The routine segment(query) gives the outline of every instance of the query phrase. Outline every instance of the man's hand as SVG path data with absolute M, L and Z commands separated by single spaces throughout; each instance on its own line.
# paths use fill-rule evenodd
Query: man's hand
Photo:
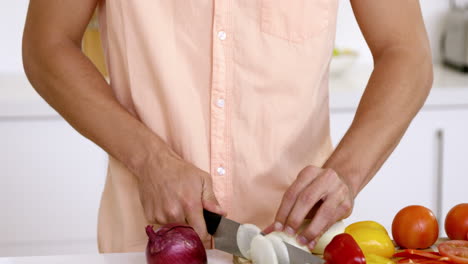
M 125 165 L 139 179 L 139 189 L 142 203 L 148 220 L 158 224 L 173 222 L 187 222 L 206 240 L 207 236 L 202 211 L 202 206 L 211 211 L 222 214 L 216 207 L 217 203 L 212 191 L 210 175 L 184 161 L 174 153 L 164 141 L 118 102 L 113 91 L 107 82 L 92 63 L 81 51 L 81 41 L 86 28 L 100 0 L 52 0 L 46 1 L 30 0 L 28 14 L 23 37 L 23 56 L 25 71 L 30 81 L 38 93 L 78 131 Z
M 352 0 L 351 2 L 356 18 L 373 55 L 375 67 L 361 100 L 354 119 L 349 129 L 323 167 L 332 169 L 322 169 L 310 166 L 304 169 L 293 184 L 287 191 L 282 202 L 276 218 L 278 230 L 282 228 L 280 224 L 284 225 L 285 231 L 293 234 L 313 207 L 319 207 L 317 212 L 311 211 L 312 223 L 297 237 L 300 243 L 306 242 L 310 248 L 314 248 L 314 241 L 335 221 L 346 217 L 351 213 L 354 198 L 373 177 L 397 145 L 412 120 L 424 103 L 432 84 L 432 74 L 431 53 L 418 1 L 392 1 Z M 324 203 L 319 206 L 320 201 Z
M 286 192 L 280 206 L 275 219 L 274 229 L 277 231 L 283 231 L 291 235 L 295 235 L 305 218 L 312 218 L 311 223 L 303 230 L 298 235 L 297 239 L 300 244 L 306 245 L 311 249 L 313 249 L 318 239 L 333 223 L 350 215 L 353 205 L 354 195 L 348 183 L 332 169 L 324 169 L 313 166 L 308 166 L 301 171 L 295 181 Z
M 140 197 L 147 221 L 160 225 L 171 223 L 186 223 L 192 226 L 199 235 L 204 243 L 206 247 L 210 248 L 210 237 L 207 232 L 205 222 L 203 216 L 203 209 L 220 214 L 225 214 L 218 203 L 213 192 L 211 176 L 207 173 L 177 157 L 174 153 L 166 154 L 156 162 L 149 163 L 148 165 L 139 177 L 139 187 Z

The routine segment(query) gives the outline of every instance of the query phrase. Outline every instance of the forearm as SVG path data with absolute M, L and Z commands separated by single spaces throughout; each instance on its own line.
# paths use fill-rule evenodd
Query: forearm
M 333 169 L 348 182 L 355 196 L 369 182 L 397 145 L 412 120 L 424 103 L 432 84 L 432 66 L 430 53 L 424 52 L 415 52 L 408 48 L 394 48 L 386 51 L 376 59 L 375 67 L 362 98 L 351 126 L 333 153 L 324 166 Z
M 23 50 L 25 70 L 32 84 L 39 94 L 80 133 L 94 142 L 135 172 L 142 162 L 149 158 L 154 159 L 155 151 L 165 152 L 169 151 L 167 147 L 162 140 L 121 106 L 114 96 L 111 88 L 91 62 L 84 56 L 79 47 L 72 42 L 64 41 L 39 45 L 25 44 Z

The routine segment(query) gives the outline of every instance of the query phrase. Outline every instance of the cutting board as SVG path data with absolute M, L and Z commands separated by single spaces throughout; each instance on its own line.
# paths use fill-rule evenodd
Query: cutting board
M 35 257 L 22 257 L 0 258 L 0 264 L 81 264 L 85 263 L 90 264 L 146 264 L 145 253 L 116 253 L 114 254 L 104 254 L 82 255 L 45 256 Z M 209 264 L 232 264 L 233 259 L 232 255 L 215 250 L 208 250 L 207 252 Z M 441 238 L 436 243 L 436 245 L 441 242 L 448 240 L 445 238 Z M 431 251 L 436 251 L 436 246 L 434 246 L 426 250 Z
M 91 264 L 146 264 L 145 253 L 116 253 L 114 254 L 104 254 L 82 255 L 73 255 L 51 256 L 20 257 L 0 258 L 0 264 L 84 264 L 82 263 Z M 226 254 L 218 251 L 208 250 L 208 264 L 232 264 L 232 255 Z

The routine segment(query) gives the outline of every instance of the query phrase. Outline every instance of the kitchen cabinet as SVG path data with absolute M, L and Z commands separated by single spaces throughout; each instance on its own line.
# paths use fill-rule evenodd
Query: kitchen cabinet
M 442 231 L 443 228 L 445 217 L 449 210 L 454 206 L 460 203 L 468 203 L 468 108 L 458 111 L 451 111 L 442 122 L 449 125 L 443 127 L 441 131 L 440 139 L 443 143 L 443 161 L 441 164 L 441 177 L 443 180 L 440 187 L 442 198 L 440 202 L 442 217 L 440 220 Z
M 373 179 L 357 197 L 353 213 L 346 221 L 350 223 L 355 221 L 368 220 L 374 220 L 380 222 L 390 231 L 393 218 L 400 209 L 408 205 L 417 204 L 430 208 L 438 216 L 442 236 L 446 236 L 443 230 L 443 219 L 448 211 L 453 205 L 468 201 L 466 189 L 468 184 L 468 106 L 456 107 L 429 107 L 423 109 L 414 119 L 400 143 L 384 165 Z M 332 138 L 335 145 L 337 144 L 351 123 L 354 115 L 354 110 L 331 112 L 331 124 Z

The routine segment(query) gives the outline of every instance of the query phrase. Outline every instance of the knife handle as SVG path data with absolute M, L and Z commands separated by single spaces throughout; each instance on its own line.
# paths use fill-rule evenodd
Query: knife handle
M 219 225 L 222 218 L 222 216 L 215 213 L 209 211 L 205 209 L 203 209 L 203 213 L 206 224 L 207 230 L 210 235 L 214 235 Z

